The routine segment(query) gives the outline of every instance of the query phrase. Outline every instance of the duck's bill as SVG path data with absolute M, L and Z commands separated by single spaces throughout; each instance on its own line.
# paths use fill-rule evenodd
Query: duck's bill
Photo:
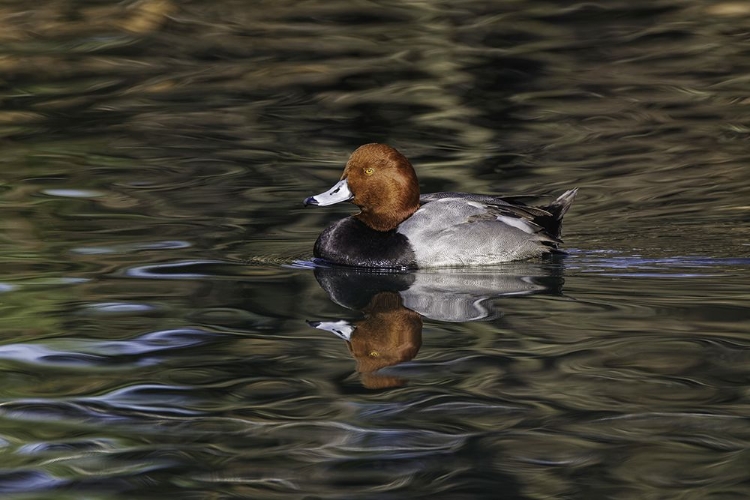
M 346 179 L 342 179 L 326 192 L 307 198 L 303 201 L 305 206 L 311 205 L 316 206 L 326 206 L 349 200 L 354 196 L 349 189 L 348 184 Z
M 344 320 L 338 321 L 306 321 L 309 325 L 315 328 L 333 333 L 335 335 L 344 340 L 349 341 L 354 330 L 355 330 L 355 326 Z

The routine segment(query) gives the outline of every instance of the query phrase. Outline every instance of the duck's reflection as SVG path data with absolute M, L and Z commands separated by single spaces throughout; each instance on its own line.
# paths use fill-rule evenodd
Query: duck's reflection
M 374 295 L 370 301 L 362 310 L 365 319 L 352 323 L 342 320 L 330 322 L 308 322 L 311 326 L 331 332 L 347 341 L 349 349 L 357 363 L 356 369 L 361 375 L 363 384 L 369 388 L 379 388 L 403 385 L 404 381 L 399 377 L 377 374 L 378 370 L 410 360 L 415 357 L 421 345 L 422 319 L 419 314 L 403 306 L 402 299 L 397 292 L 385 291 Z
M 493 319 L 501 315 L 494 299 L 504 296 L 544 293 L 560 294 L 563 282 L 560 268 L 525 265 L 509 267 L 503 270 L 481 271 L 448 270 L 405 273 L 389 273 L 350 268 L 315 268 L 315 276 L 321 286 L 336 304 L 364 313 L 363 319 L 353 322 L 342 320 L 307 322 L 313 327 L 333 333 L 347 342 L 349 349 L 356 361 L 363 385 L 368 388 L 380 388 L 401 386 L 406 382 L 403 378 L 378 372 L 384 368 L 414 359 L 421 345 L 423 318 L 447 322 L 463 322 Z

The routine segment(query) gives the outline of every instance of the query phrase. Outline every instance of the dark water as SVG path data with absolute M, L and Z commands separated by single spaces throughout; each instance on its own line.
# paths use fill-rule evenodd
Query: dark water
M 13 499 L 208 498 L 274 498 L 742 499 L 750 497 L 750 9 L 744 1 L 460 2 L 272 2 L 147 0 L 135 3 L 51 1 L 33 7 L 7 1 L 0 8 L 0 315 L 0 497 Z M 516 263 L 489 269 L 388 274 L 347 272 L 310 266 L 312 243 L 326 224 L 353 211 L 350 206 L 303 210 L 301 200 L 332 185 L 354 147 L 375 140 L 396 146 L 414 162 L 424 191 L 553 194 L 578 185 L 580 194 L 566 218 L 565 236 L 570 255 L 564 261 Z M 331 331 L 355 327 L 349 343 L 307 321 L 324 321 Z

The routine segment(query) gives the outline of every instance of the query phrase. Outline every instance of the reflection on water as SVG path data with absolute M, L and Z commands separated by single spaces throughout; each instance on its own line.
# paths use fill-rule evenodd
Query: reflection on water
M 559 293 L 563 283 L 561 266 L 557 264 L 540 265 L 514 262 L 502 266 L 475 268 L 437 269 L 408 273 L 339 267 L 315 267 L 315 276 L 321 286 L 337 304 L 353 309 L 364 309 L 379 292 L 397 292 L 403 301 L 403 306 L 429 319 L 450 322 L 463 322 L 492 319 L 500 314 L 490 299 L 502 296 L 528 295 L 542 292 Z
M 558 290 L 562 283 L 561 278 L 531 276 L 527 273 L 544 274 L 544 268 L 522 264 L 511 264 L 493 270 L 448 269 L 407 273 L 333 267 L 315 267 L 316 279 L 334 302 L 345 307 L 361 311 L 365 318 L 355 322 L 343 320 L 307 322 L 313 327 L 328 331 L 345 340 L 357 363 L 357 372 L 361 373 L 363 384 L 370 389 L 404 385 L 405 379 L 378 373 L 381 369 L 411 360 L 415 357 L 422 343 L 422 317 L 438 321 L 463 322 L 494 319 L 501 315 L 491 300 L 501 296 L 525 295 L 545 291 Z M 560 268 L 552 268 L 559 274 Z
M 404 307 L 400 296 L 393 292 L 379 292 L 362 311 L 366 318 L 351 324 L 343 320 L 331 322 L 309 322 L 310 326 L 324 330 L 329 330 L 346 341 L 350 351 L 357 363 L 357 370 L 361 375 L 364 387 L 373 388 L 395 387 L 405 384 L 404 379 L 379 373 L 381 369 L 411 360 L 415 357 L 422 343 L 422 321 L 420 315 Z
M 5 498 L 437 498 L 748 498 L 750 336 L 750 195 L 748 95 L 750 8 L 743 1 L 610 1 L 560 5 L 536 0 L 513 2 L 273 2 L 144 0 L 127 3 L 55 0 L 34 5 L 10 1 L 0 6 L 0 138 L 0 317 L 0 497 Z M 319 231 L 352 210 L 305 211 L 298 202 L 336 179 L 351 150 L 370 141 L 390 143 L 413 160 L 423 191 L 549 194 L 580 185 L 579 199 L 566 218 L 566 259 L 561 263 L 526 263 L 487 269 L 384 275 L 305 267 Z M 309 327 L 314 319 L 349 340 Z

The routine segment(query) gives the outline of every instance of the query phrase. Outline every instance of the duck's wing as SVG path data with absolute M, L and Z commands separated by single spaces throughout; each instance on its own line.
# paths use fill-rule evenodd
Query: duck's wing
M 480 217 L 472 217 L 473 220 L 486 219 L 495 219 L 529 233 L 537 234 L 549 245 L 555 247 L 562 242 L 561 237 L 562 218 L 572 203 L 577 193 L 577 188 L 565 192 L 549 205 L 544 207 L 527 205 L 519 200 L 531 198 L 530 195 L 515 196 L 509 197 L 468 193 L 444 192 L 426 194 L 419 197 L 422 205 L 433 201 L 449 199 L 458 199 L 471 204 L 481 204 L 484 209 Z
M 544 208 L 531 206 L 521 202 L 520 200 L 532 198 L 532 195 L 526 195 L 507 197 L 467 193 L 449 192 L 440 192 L 436 193 L 424 194 L 420 196 L 420 203 L 423 204 L 438 200 L 449 198 L 454 198 L 485 205 L 490 210 L 498 215 L 502 215 L 520 218 L 532 222 L 538 217 L 551 217 L 553 214 Z
M 502 195 L 490 195 L 469 193 L 457 192 L 439 192 L 435 193 L 420 194 L 420 202 L 425 203 L 445 198 L 456 198 L 485 203 L 495 204 L 496 203 L 502 204 L 509 203 L 513 204 L 516 203 L 523 205 L 523 201 L 538 199 L 543 196 L 536 194 Z

